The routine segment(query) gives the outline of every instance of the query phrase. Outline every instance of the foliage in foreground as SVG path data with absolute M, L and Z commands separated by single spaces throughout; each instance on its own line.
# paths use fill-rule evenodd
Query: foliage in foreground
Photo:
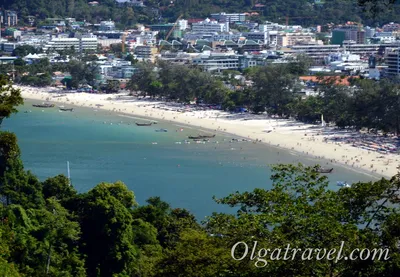
M 0 262 L 3 272 L 14 272 L 12 276 L 109 276 L 263 276 L 267 275 L 280 276 L 393 276 L 400 272 L 398 247 L 400 220 L 397 194 L 400 184 L 400 176 L 395 176 L 390 180 L 383 179 L 376 182 L 358 183 L 338 191 L 329 190 L 327 178 L 318 174 L 314 167 L 305 167 L 301 165 L 273 165 L 272 189 L 257 188 L 252 192 L 237 192 L 215 201 L 238 209 L 236 214 L 213 214 L 200 226 L 192 215 L 184 209 L 173 209 L 158 197 L 150 198 L 147 205 L 137 206 L 133 192 L 120 182 L 99 184 L 88 192 L 79 194 L 70 186 L 67 178 L 61 175 L 42 181 L 23 169 L 18 155 L 11 155 L 6 149 L 17 149 L 15 135 L 1 131 L 0 140 L 5 151 L 1 152 L 3 173 L 0 178 L 0 192 L 3 200 L 0 206 Z M 387 261 L 342 261 L 335 263 L 324 260 L 303 261 L 298 258 L 287 261 L 268 261 L 268 266 L 257 268 L 248 256 L 241 261 L 235 261 L 231 256 L 231 246 L 240 241 L 246 242 L 251 248 L 256 240 L 258 245 L 270 248 L 283 248 L 289 244 L 294 248 L 317 248 L 338 249 L 344 240 L 344 252 L 348 253 L 354 248 L 389 248 L 391 258 Z

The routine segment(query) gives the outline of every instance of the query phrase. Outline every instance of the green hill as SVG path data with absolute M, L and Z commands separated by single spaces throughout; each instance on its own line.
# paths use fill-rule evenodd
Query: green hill
M 88 0 L 2 0 L 2 8 L 17 10 L 21 23 L 26 22 L 27 16 L 34 15 L 39 21 L 49 17 L 74 17 L 78 20 L 83 20 L 94 22 L 111 19 L 125 26 L 133 25 L 135 23 L 173 22 L 179 15 L 183 14 L 183 18 L 204 18 L 215 12 L 258 12 L 259 16 L 253 16 L 252 20 L 258 21 L 269 20 L 284 24 L 288 15 L 290 24 L 312 25 L 330 23 L 342 23 L 348 21 L 355 21 L 370 25 L 383 24 L 394 21 L 400 21 L 400 5 L 396 4 L 391 10 L 385 6 L 380 10 L 382 4 L 377 4 L 379 14 L 374 18 L 367 12 L 363 12 L 359 6 L 357 0 L 332 0 L 326 1 L 304 0 L 216 0 L 144 0 L 145 8 L 135 7 L 129 8 L 119 5 L 113 0 L 100 0 L 98 6 L 88 6 Z

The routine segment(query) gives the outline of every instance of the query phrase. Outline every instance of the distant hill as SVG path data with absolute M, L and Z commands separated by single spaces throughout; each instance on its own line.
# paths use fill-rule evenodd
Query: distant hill
M 395 5 L 392 10 L 386 10 L 380 13 L 375 19 L 369 18 L 367 14 L 363 13 L 357 4 L 357 0 L 328 0 L 324 1 L 314 0 L 191 0 L 144 0 L 145 8 L 137 7 L 128 8 L 119 6 L 114 0 L 99 0 L 100 5 L 92 7 L 87 4 L 92 0 L 1 0 L 2 8 L 16 10 L 22 23 L 30 15 L 36 16 L 39 21 L 49 17 L 73 17 L 79 20 L 85 20 L 92 22 L 111 19 L 121 23 L 122 25 L 127 26 L 137 23 L 173 22 L 182 13 L 184 18 L 204 18 L 215 12 L 255 12 L 260 15 L 251 17 L 256 21 L 269 20 L 283 24 L 287 15 L 289 19 L 289 24 L 314 25 L 328 23 L 341 23 L 347 21 L 355 21 L 370 25 L 383 24 L 394 21 L 400 22 L 400 5 Z

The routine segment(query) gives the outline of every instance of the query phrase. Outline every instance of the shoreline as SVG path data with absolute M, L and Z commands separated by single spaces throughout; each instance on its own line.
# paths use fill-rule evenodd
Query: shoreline
M 126 93 L 107 94 L 74 93 L 52 92 L 53 88 L 40 88 L 16 86 L 21 89 L 22 97 L 26 99 L 47 102 L 97 109 L 118 113 L 122 116 L 135 117 L 153 120 L 162 120 L 184 125 L 194 129 L 198 128 L 199 133 L 204 132 L 215 132 L 226 135 L 232 135 L 268 145 L 278 149 L 287 150 L 301 156 L 328 161 L 335 165 L 339 166 L 378 178 L 382 177 L 389 178 L 398 173 L 399 155 L 392 153 L 384 154 L 374 151 L 370 151 L 341 142 L 331 142 L 331 136 L 339 136 L 344 134 L 330 128 L 328 134 L 324 134 L 327 129 L 320 126 L 303 124 L 292 120 L 270 118 L 265 116 L 231 114 L 226 112 L 214 110 L 181 112 L 177 110 L 167 110 L 168 104 L 163 102 L 138 99 L 133 96 L 127 96 Z M 53 97 L 62 93 L 63 97 Z M 96 106 L 98 104 L 103 106 Z

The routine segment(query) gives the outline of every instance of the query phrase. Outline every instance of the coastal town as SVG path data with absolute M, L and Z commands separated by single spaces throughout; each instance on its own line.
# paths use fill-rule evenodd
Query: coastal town
M 332 24 L 309 26 L 293 25 L 291 17 L 287 17 L 279 22 L 264 21 L 259 23 L 252 21 L 257 12 L 231 13 L 224 12 L 209 14 L 207 18 L 185 18 L 179 17 L 172 23 L 145 25 L 138 23 L 134 29 L 117 29 L 118 23 L 110 20 L 97 23 L 78 21 L 74 18 L 47 18 L 39 23 L 32 16 L 28 25 L 20 25 L 17 11 L 2 11 L 1 54 L 0 63 L 4 65 L 22 61 L 28 64 L 36 63 L 43 59 L 47 59 L 52 63 L 62 64 L 89 54 L 96 54 L 96 86 L 111 80 L 118 80 L 122 88 L 138 69 L 135 63 L 139 61 L 150 61 L 163 60 L 173 63 L 199 66 L 204 70 L 217 74 L 227 70 L 240 71 L 253 67 L 286 62 L 300 54 L 308 56 L 312 61 L 306 75 L 324 74 L 354 76 L 376 79 L 397 75 L 400 70 L 397 64 L 400 30 L 400 23 L 388 22 L 377 27 L 364 26 L 358 22 L 343 22 L 339 24 Z M 61 80 L 69 76 L 69 72 L 54 72 L 52 85 L 62 86 Z M 144 3 L 140 1 L 132 1 L 133 7 Z M 263 6 L 255 5 L 255 9 Z

